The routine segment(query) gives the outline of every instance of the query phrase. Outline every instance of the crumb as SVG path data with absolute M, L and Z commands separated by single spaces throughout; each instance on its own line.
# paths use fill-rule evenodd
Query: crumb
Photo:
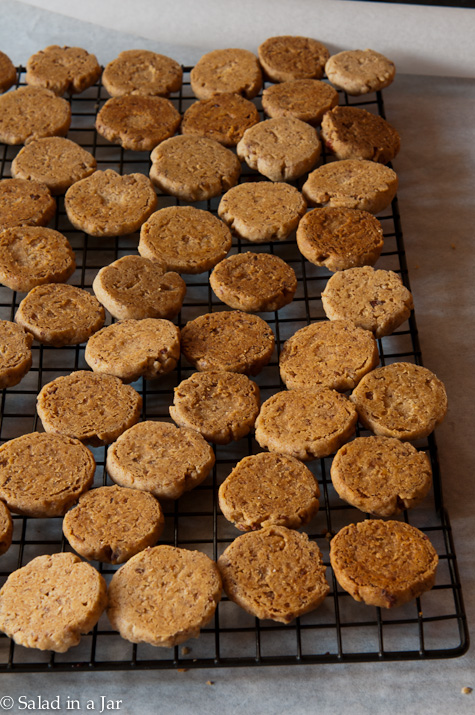
M 423 612 L 421 611 L 419 611 L 418 614 L 419 617 L 423 617 Z
M 332 537 L 332 535 L 330 531 L 327 531 L 325 534 L 325 538 L 327 541 L 331 541 Z
M 461 693 L 465 695 L 471 694 L 473 690 L 471 687 L 464 687 L 461 689 Z
M 206 680 L 206 685 L 214 685 L 214 681 L 208 680 L 207 682 Z
M 452 250 L 456 250 L 456 246 L 453 242 L 451 245 Z
M 419 266 L 417 263 L 415 266 L 416 271 L 418 268 L 419 270 Z
M 182 655 L 188 655 L 191 651 L 192 650 L 188 647 L 186 646 L 182 648 Z
M 179 668 L 178 667 L 177 672 L 183 673 L 188 672 L 189 669 L 187 668 Z

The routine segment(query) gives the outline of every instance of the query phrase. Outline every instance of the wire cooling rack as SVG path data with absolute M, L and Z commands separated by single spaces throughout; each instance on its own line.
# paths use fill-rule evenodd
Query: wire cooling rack
M 331 456 L 309 464 L 321 487 L 320 511 L 305 530 L 323 552 L 331 591 L 320 608 L 285 625 L 253 618 L 224 596 L 212 622 L 202 630 L 200 638 L 171 649 L 131 644 L 112 630 L 104 614 L 92 633 L 83 637 L 80 645 L 61 655 L 17 646 L 5 636 L 0 636 L 0 672 L 150 669 L 184 669 L 204 667 L 353 662 L 447 658 L 461 655 L 468 649 L 468 635 L 450 523 L 443 503 L 435 439 L 431 436 L 414 444 L 430 454 L 434 476 L 433 489 L 422 506 L 400 516 L 427 534 L 437 550 L 440 563 L 434 589 L 392 612 L 358 603 L 340 589 L 329 566 L 329 539 L 344 525 L 364 519 L 365 515 L 337 498 L 329 476 Z M 216 491 L 239 459 L 262 450 L 251 436 L 226 446 L 216 446 L 216 464 L 207 481 L 175 502 L 164 506 L 166 526 L 160 542 L 203 551 L 215 560 L 239 533 L 220 513 Z M 325 318 L 320 297 L 330 273 L 307 262 L 297 249 L 294 235 L 286 241 L 255 245 L 234 238 L 232 253 L 248 250 L 276 253 L 293 267 L 299 280 L 294 302 L 277 312 L 261 314 L 276 334 L 276 350 L 270 363 L 256 378 L 263 400 L 284 387 L 279 379 L 278 358 L 283 342 L 302 326 Z M 84 345 L 56 349 L 34 343 L 33 367 L 18 386 L 0 392 L 0 443 L 42 427 L 35 410 L 36 397 L 43 384 L 78 369 L 88 369 L 84 359 Z M 73 118 L 68 136 L 95 155 L 99 169 L 113 169 L 124 174 L 150 171 L 149 153 L 126 151 L 110 143 L 94 132 L 95 115 L 108 97 L 100 83 L 70 100 Z M 62 197 L 52 226 L 66 235 L 76 252 L 77 270 L 69 282 L 89 290 L 98 269 L 123 255 L 137 252 L 138 235 L 109 239 L 93 238 L 73 228 L 66 217 Z M 38 555 L 71 549 L 62 535 L 62 518 L 35 519 L 14 515 L 14 537 L 11 549 L 0 558 L 0 578 L 2 584 L 10 573 Z M 173 373 L 154 381 L 139 380 L 133 385 L 143 396 L 143 419 L 168 420 L 174 387 L 193 372 L 183 361 Z M 379 216 L 384 232 L 385 247 L 377 266 L 398 272 L 407 288 L 409 284 L 397 199 Z M 414 315 L 391 336 L 378 340 L 381 365 L 400 360 L 422 364 L 415 320 Z M 180 326 L 202 313 L 229 309 L 212 294 L 206 274 L 186 276 L 187 294 L 176 323 Z M 340 92 L 340 104 L 357 105 L 385 117 L 382 93 L 354 99 Z M 0 318 L 12 320 L 23 295 L 0 286 Z M 183 89 L 170 98 L 181 113 L 194 101 L 189 82 L 189 68 L 185 68 Z M 106 448 L 92 449 L 97 465 L 94 487 L 110 483 L 105 470 Z M 0 178 L 10 178 L 10 163 L 20 148 L 0 145 Z M 219 198 L 194 205 L 216 214 Z M 241 181 L 262 180 L 261 176 L 243 166 Z M 94 563 L 108 582 L 116 568 Z M 171 197 L 159 194 L 159 208 L 181 202 Z M 18 85 L 24 84 L 24 68 L 18 68 Z M 323 154 L 322 162 L 333 160 Z

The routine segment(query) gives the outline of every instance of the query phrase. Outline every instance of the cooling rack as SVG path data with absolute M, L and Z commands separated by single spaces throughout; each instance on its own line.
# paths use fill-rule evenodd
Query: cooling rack
M 444 506 L 434 435 L 414 444 L 430 455 L 434 475 L 433 488 L 423 505 L 399 517 L 426 533 L 437 550 L 440 564 L 434 589 L 392 612 L 358 603 L 340 589 L 329 566 L 329 540 L 344 525 L 364 519 L 365 515 L 337 498 L 329 476 L 331 456 L 308 464 L 321 487 L 320 511 L 305 530 L 322 551 L 331 590 L 321 607 L 286 626 L 253 618 L 224 596 L 213 620 L 203 631 L 198 639 L 170 649 L 130 644 L 112 630 L 104 614 L 92 633 L 83 637 L 80 645 L 61 655 L 17 646 L 5 636 L 0 636 L 0 672 L 33 672 L 144 669 L 170 669 L 434 659 L 461 656 L 468 648 L 467 626 L 449 518 Z M 160 542 L 203 551 L 215 560 L 239 533 L 221 514 L 217 502 L 217 489 L 239 459 L 262 450 L 251 436 L 226 446 L 215 446 L 216 466 L 204 483 L 175 502 L 164 505 L 166 526 Z M 278 358 L 283 342 L 305 324 L 325 319 L 320 296 L 331 273 L 304 260 L 297 248 L 294 236 L 285 241 L 256 245 L 234 238 L 232 252 L 249 250 L 276 253 L 293 267 L 299 280 L 294 302 L 279 311 L 261 314 L 276 334 L 276 349 L 271 362 L 255 379 L 260 388 L 262 401 L 283 387 L 279 377 Z M 35 410 L 36 395 L 45 383 L 78 369 L 88 369 L 84 359 L 84 345 L 61 348 L 33 344 L 33 367 L 18 386 L 0 392 L 0 443 L 42 427 Z M 106 141 L 94 131 L 95 115 L 109 96 L 99 83 L 80 95 L 71 98 L 72 122 L 68 136 L 95 155 L 100 170 L 113 169 L 124 174 L 150 171 L 149 153 L 126 151 Z M 77 268 L 69 283 L 90 290 L 98 269 L 123 255 L 137 252 L 138 235 L 108 239 L 93 238 L 73 228 L 66 217 L 62 197 L 52 226 L 67 236 L 76 254 Z M 11 549 L 0 558 L 0 584 L 10 573 L 41 554 L 71 549 L 62 535 L 62 518 L 35 519 L 14 515 L 14 537 Z M 143 419 L 168 420 L 174 387 L 193 372 L 183 361 L 173 373 L 154 381 L 137 380 L 133 385 L 143 397 Z M 384 250 L 376 266 L 397 272 L 410 288 L 397 198 L 378 216 L 384 231 Z M 391 336 L 378 340 L 381 365 L 400 360 L 423 364 L 414 314 Z M 176 322 L 180 327 L 201 313 L 229 309 L 212 294 L 207 275 L 185 276 L 188 292 Z M 351 98 L 340 91 L 340 104 L 357 105 L 385 117 L 383 95 L 379 92 L 363 98 Z M 0 286 L 0 318 L 12 320 L 23 295 Z M 182 90 L 170 98 L 181 113 L 194 101 L 189 82 L 190 68 L 185 68 Z M 20 148 L 0 144 L 0 178 L 10 178 L 10 163 Z M 93 448 L 97 466 L 94 486 L 111 483 L 105 471 L 106 448 Z M 193 205 L 216 214 L 219 198 Z M 263 180 L 261 176 L 243 166 L 241 181 Z M 116 568 L 94 562 L 108 582 Z M 159 208 L 180 203 L 170 196 L 159 195 Z M 18 85 L 24 84 L 24 67 L 18 68 Z M 255 99 L 258 109 L 262 111 L 260 98 Z M 333 160 L 323 153 L 322 162 Z M 296 184 L 300 189 L 305 177 Z

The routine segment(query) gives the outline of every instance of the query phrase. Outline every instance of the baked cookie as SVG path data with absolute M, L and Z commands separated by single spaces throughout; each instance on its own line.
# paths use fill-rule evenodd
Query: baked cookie
M 32 517 L 54 517 L 63 515 L 93 483 L 96 464 L 92 454 L 79 440 L 64 435 L 33 432 L 11 440 L 0 446 L 0 497 L 13 512 Z
M 106 466 L 108 474 L 114 482 L 122 486 L 149 492 L 159 499 L 169 500 L 179 498 L 183 493 L 196 487 L 205 480 L 215 463 L 215 456 L 212 448 L 198 432 L 192 429 L 177 427 L 171 423 L 155 421 L 144 421 L 137 424 L 126 431 L 108 449 Z
M 87 151 L 71 140 L 61 137 L 46 137 L 31 142 L 21 149 L 14 159 L 11 166 L 11 173 L 14 178 L 21 179 L 27 179 L 40 182 L 46 185 L 53 195 L 63 194 L 74 183 L 91 175 L 97 168 L 96 159 Z
M 151 494 L 133 489 L 129 489 L 118 486 L 105 486 L 91 490 L 79 498 L 78 504 L 65 515 L 63 522 L 63 534 L 78 554 L 86 559 L 120 565 L 145 548 L 155 545 L 163 530 L 164 518 L 159 503 Z
M 28 332 L 18 325 L 12 322 L 4 320 L 0 320 L 0 343 L 1 347 L 0 356 L 0 389 L 11 387 L 17 385 L 30 369 L 32 364 L 32 354 L 31 347 L 33 340 L 33 336 Z
M 278 525 L 297 529 L 311 521 L 318 511 L 320 491 L 316 479 L 308 468 L 299 460 L 285 455 L 264 452 L 242 458 L 219 488 L 219 505 L 223 515 L 241 531 L 252 531 L 273 525 Z
M 232 240 L 230 231 L 225 224 L 211 213 L 191 206 L 170 206 L 155 212 L 141 227 L 138 251 L 145 258 L 165 264 L 167 270 L 188 274 L 197 274 L 209 270 L 225 257 L 231 248 Z
M 196 97 L 201 100 L 205 100 L 222 93 L 232 93 L 241 95 L 249 99 L 257 96 L 262 86 L 262 74 L 257 58 L 252 52 L 242 49 L 217 49 L 203 55 L 193 68 L 190 74 L 191 87 Z
M 113 97 L 134 94 L 150 96 L 156 95 L 167 96 L 172 92 L 176 92 L 181 88 L 183 71 L 181 65 L 171 58 L 148 50 L 128 50 L 120 53 L 117 58 L 112 61 L 105 67 L 102 77 L 102 82 L 108 93 Z
M 187 135 L 171 137 L 155 147 L 151 155 L 152 165 L 150 171 L 150 178 L 153 184 L 166 193 L 189 202 L 202 201 L 223 193 L 233 186 L 237 184 L 241 171 L 240 162 L 233 152 L 212 139 L 204 137 Z
M 57 553 L 36 557 L 25 566 L 11 573 L 0 592 L 0 629 L 21 646 L 64 653 L 71 647 L 79 644 L 81 635 L 89 632 L 97 623 L 107 603 L 107 589 L 105 581 L 96 569 L 80 560 L 78 556 L 71 553 Z
M 444 385 L 432 372 L 421 366 L 404 362 L 396 362 L 377 369 L 363 378 L 350 397 L 356 408 L 360 422 L 367 428 L 372 430 L 375 434 L 405 440 L 414 440 L 428 436 L 443 419 L 447 410 L 447 398 Z
M 112 143 L 120 144 L 125 150 L 150 151 L 162 141 L 174 135 L 181 122 L 181 115 L 167 98 L 156 96 L 146 96 L 134 94 L 110 98 L 98 112 L 95 124 L 97 132 Z
M 238 185 L 227 191 L 221 199 L 218 209 L 218 214 L 237 236 L 256 243 L 278 240 L 285 240 L 296 228 L 307 207 L 306 202 L 302 195 L 296 188 L 285 183 L 277 182 L 257 181 Z
M 240 439 L 249 433 L 253 427 L 260 408 L 260 392 L 258 386 L 243 374 L 220 371 L 194 372 L 189 378 L 182 381 L 174 390 L 173 405 L 168 409 L 172 418 L 180 427 L 189 428 L 198 432 L 208 441 L 217 444 L 227 444 Z
M 38 396 L 37 403 L 37 411 L 46 432 L 74 437 L 84 443 L 99 446 L 112 443 L 127 429 L 138 422 L 142 406 L 142 398 L 131 386 L 125 385 L 118 378 L 108 375 L 102 375 L 86 371 L 76 371 L 66 376 L 61 376 L 43 386 Z
M 66 93 L 81 93 L 95 83 L 101 75 L 101 68 L 95 56 L 82 48 L 51 45 L 31 56 L 27 62 L 26 69 L 26 81 L 28 85 L 45 88 L 52 91 L 57 95 L 62 95 Z
M 217 565 L 203 553 L 165 545 L 160 545 L 146 550 L 133 557 L 114 574 L 108 590 L 109 603 L 107 613 L 112 626 L 119 631 L 122 637 L 134 643 L 144 642 L 159 647 L 172 647 L 199 635 L 200 630 L 211 620 L 221 596 L 222 586 Z
M 24 144 L 43 137 L 56 136 L 66 136 L 71 122 L 71 111 L 70 104 L 64 99 L 56 96 L 52 91 L 38 87 L 21 87 L 17 89 L 0 96 L 0 141 L 10 145 Z
M 114 375 L 126 383 L 133 382 L 142 376 L 146 379 L 154 379 L 170 372 L 175 368 L 180 356 L 180 329 L 167 320 L 149 318 L 140 320 L 123 320 L 108 326 L 91 336 L 87 342 L 84 356 L 87 363 L 94 372 Z
M 333 153 L 340 160 L 362 159 L 386 164 L 398 154 L 400 147 L 400 137 L 397 131 L 383 118 L 361 108 L 346 106 L 337 106 L 323 116 L 320 134 L 328 151 Z
M 0 51 L 0 93 L 6 92 L 10 87 L 14 85 L 17 80 L 17 76 L 16 69 L 9 57 L 4 53 Z
M 369 212 L 356 209 L 327 207 L 311 210 L 300 221 L 297 231 L 297 242 L 300 252 L 314 265 L 326 267 L 330 271 L 334 272 L 365 265 L 373 266 L 379 257 L 383 247 L 383 230 L 379 221 Z
M 13 523 L 9 509 L 4 502 L 0 501 L 0 555 L 4 554 L 11 547 L 13 532 Z
M 234 147 L 241 138 L 245 130 L 260 121 L 259 112 L 253 103 L 238 94 L 230 93 L 222 93 L 211 98 L 195 102 L 185 111 L 181 127 L 182 134 L 202 136 L 212 139 L 227 147 Z
M 301 388 L 276 393 L 264 402 L 255 423 L 255 437 L 260 446 L 274 452 L 285 454 L 304 461 L 308 461 L 330 455 L 342 446 L 353 434 L 356 426 L 357 414 L 353 404 L 344 396 L 326 386 L 317 388 Z
M 74 227 L 93 236 L 101 237 L 126 235 L 138 230 L 144 221 L 153 213 L 157 205 L 157 196 L 148 178 L 142 174 L 137 173 L 122 175 L 110 169 L 103 171 L 98 171 L 70 187 L 66 193 L 64 203 L 68 219 Z
M 316 543 L 309 540 L 308 535 L 280 526 L 269 526 L 263 529 L 243 534 L 233 541 L 218 559 L 218 565 L 223 581 L 223 587 L 229 599 L 251 614 L 261 619 L 268 619 L 287 624 L 295 618 L 315 609 L 321 604 L 330 590 L 325 576 L 326 568 L 323 562 L 322 555 Z
M 181 308 L 186 291 L 186 285 L 182 278 L 175 272 L 166 272 L 162 264 L 139 256 L 131 255 L 126 255 L 99 270 L 93 282 L 92 287 L 99 301 L 105 306 L 112 316 L 120 320 L 125 319 L 135 319 L 154 318 L 169 319 L 177 315 Z
M 330 556 L 331 564 L 340 586 L 357 601 L 362 601 L 367 604 L 384 608 L 392 608 L 403 604 L 417 597 L 433 587 L 438 561 L 437 553 L 426 535 L 407 523 L 396 521 L 368 520 L 355 524 L 351 524 L 341 529 L 331 541 Z
M 380 269 L 376 270 L 369 266 L 364 266 L 337 272 L 329 279 L 325 288 L 321 295 L 322 303 L 325 313 L 330 320 L 349 320 L 357 326 L 373 332 L 375 337 L 379 338 L 392 334 L 394 330 L 408 319 L 413 308 L 413 300 L 411 292 L 404 286 L 400 277 L 395 272 Z
M 49 190 L 45 185 L 37 182 L 20 179 L 2 179 L 0 183 L 0 226 L 2 230 L 7 228 L 21 226 L 46 226 L 54 216 L 56 211 L 56 202 Z
M 394 438 L 372 436 L 358 438 L 340 448 L 332 461 L 331 470 L 331 479 L 336 491 L 341 498 L 362 511 L 378 517 L 387 517 L 394 516 L 420 503 L 429 492 L 432 482 L 432 474 L 430 460 L 426 453 L 417 451 L 411 444 L 402 442 Z
M 321 145 L 315 129 L 308 124 L 292 117 L 281 117 L 263 121 L 246 130 L 236 148 L 238 157 L 247 163 L 250 168 L 255 169 L 272 181 L 291 181 L 298 178 L 314 167 L 320 155 Z
M 221 261 L 214 269 L 209 278 L 211 287 L 218 298 L 232 308 L 249 312 L 277 311 L 292 301 L 297 288 L 297 279 L 294 270 L 284 261 L 274 254 L 245 252 L 233 255 Z
M 239 311 L 224 311 L 202 315 L 186 324 L 182 330 L 181 350 L 188 362 L 201 371 L 212 370 L 227 371 L 255 375 L 270 361 L 274 348 L 275 340 L 273 332 L 267 323 L 259 317 Z
M 262 105 L 265 113 L 272 118 L 281 117 L 292 117 L 314 125 L 320 124 L 323 115 L 337 105 L 339 101 L 338 92 L 328 84 L 319 80 L 309 79 L 299 79 L 275 84 L 264 89 L 262 97 Z
M 357 96 L 380 90 L 390 85 L 394 79 L 396 70 L 394 63 L 383 55 L 371 49 L 364 50 L 349 50 L 338 53 L 330 57 L 325 66 L 325 71 L 330 82 L 336 87 L 345 91 L 348 95 Z
M 320 42 L 310 38 L 299 36 L 278 36 L 269 38 L 259 46 L 258 51 L 259 61 L 267 76 L 272 82 L 283 82 L 301 79 L 319 79 L 323 77 L 325 65 L 330 56 L 329 50 Z

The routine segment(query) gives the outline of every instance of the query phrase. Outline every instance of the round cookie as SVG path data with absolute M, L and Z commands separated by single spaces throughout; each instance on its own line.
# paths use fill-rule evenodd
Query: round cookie
M 381 253 L 383 246 L 383 230 L 379 221 L 369 212 L 356 209 L 327 207 L 311 210 L 300 221 L 297 231 L 297 242 L 300 252 L 314 265 L 326 267 L 330 271 L 334 272 L 364 265 L 374 265 Z
M 396 362 L 377 369 L 363 378 L 350 397 L 357 410 L 360 422 L 367 428 L 372 430 L 375 434 L 405 440 L 414 440 L 428 436 L 443 419 L 447 410 L 447 398 L 444 385 L 431 371 L 421 366 L 404 362 Z
M 181 88 L 183 71 L 181 66 L 171 58 L 151 51 L 138 49 L 123 51 L 105 67 L 102 77 L 102 82 L 108 93 L 113 97 L 134 94 L 149 96 L 159 95 L 167 96 L 172 92 L 176 92 Z
M 142 398 L 131 386 L 125 385 L 116 377 L 108 375 L 102 375 L 86 371 L 76 371 L 66 376 L 61 376 L 43 386 L 38 396 L 37 403 L 37 411 L 46 432 L 70 436 L 78 439 L 82 442 L 96 446 L 112 443 L 127 429 L 138 422 L 142 406 Z
M 11 171 L 13 177 L 19 179 L 26 179 L 40 182 L 46 185 L 53 195 L 63 194 L 74 183 L 91 175 L 97 168 L 96 159 L 87 151 L 71 140 L 61 137 L 47 137 L 30 142 L 21 149 L 12 162 Z
M 151 157 L 152 165 L 150 171 L 150 178 L 153 184 L 166 193 L 189 202 L 202 201 L 223 193 L 233 186 L 237 184 L 241 171 L 240 162 L 233 152 L 212 139 L 204 137 L 187 135 L 171 137 L 160 144 L 152 152 Z
M 245 130 L 260 121 L 259 113 L 256 107 L 252 102 L 237 94 L 229 93 L 223 93 L 208 99 L 199 101 L 194 103 L 185 111 L 181 127 L 182 134 L 189 135 L 203 136 L 214 140 L 227 147 L 234 147 L 241 138 Z
M 13 523 L 9 509 L 4 502 L 0 501 L 0 555 L 4 554 L 11 547 L 13 532 Z
M 426 535 L 407 523 L 395 521 L 367 520 L 356 524 L 350 524 L 339 531 L 332 539 L 330 549 L 330 561 L 336 577 L 341 587 L 357 601 L 362 601 L 367 604 L 384 608 L 392 608 L 403 604 L 417 597 L 433 587 L 438 561 L 437 553 Z
M 157 205 L 157 197 L 149 179 L 142 174 L 136 173 L 123 176 L 112 170 L 98 171 L 70 187 L 66 193 L 64 204 L 68 218 L 74 227 L 93 236 L 101 237 L 126 235 L 138 230 L 144 221 L 153 213 Z
M 252 52 L 242 49 L 217 49 L 203 55 L 193 68 L 190 74 L 191 87 L 196 97 L 202 101 L 223 93 L 234 93 L 251 99 L 258 94 L 262 86 L 262 75 L 257 58 Z
M 21 226 L 46 226 L 54 216 L 56 211 L 56 202 L 49 190 L 45 185 L 37 182 L 20 179 L 2 179 L 0 183 L 0 229 Z
M 32 517 L 49 517 L 62 516 L 93 483 L 96 464 L 91 452 L 78 440 L 64 435 L 33 432 L 11 440 L 0 446 L 0 497 L 13 512 Z
M 106 466 L 108 474 L 114 482 L 122 486 L 149 492 L 159 499 L 169 500 L 179 498 L 183 493 L 196 487 L 206 479 L 215 462 L 214 450 L 195 429 L 179 428 L 170 423 L 155 421 L 143 421 L 132 427 L 121 435 L 108 449 Z
M 247 163 L 250 168 L 255 169 L 272 181 L 293 181 L 314 167 L 320 155 L 321 145 L 315 130 L 308 124 L 292 117 L 280 117 L 263 121 L 246 130 L 236 148 L 238 157 Z
M 311 521 L 318 511 L 320 491 L 316 480 L 308 468 L 300 460 L 280 454 L 264 452 L 243 458 L 234 468 L 219 489 L 219 506 L 226 519 L 234 524 L 241 531 L 252 531 L 273 525 L 278 525 L 297 529 Z
M 432 474 L 430 460 L 426 453 L 417 451 L 411 444 L 402 442 L 394 438 L 372 436 L 358 438 L 340 448 L 332 461 L 331 470 L 331 479 L 336 491 L 341 498 L 362 511 L 378 517 L 387 517 L 394 516 L 420 503 L 429 492 L 432 482 Z
M 325 71 L 330 82 L 336 87 L 345 91 L 348 95 L 357 96 L 383 89 L 391 84 L 395 75 L 395 64 L 383 55 L 371 49 L 364 50 L 349 50 L 338 53 L 330 57 L 325 66 Z
M 320 135 L 324 142 L 327 149 L 331 152 L 340 160 L 368 160 L 386 164 L 396 156 L 400 148 L 400 137 L 397 131 L 383 118 L 361 108 L 344 106 L 338 106 L 326 113 L 322 120 Z
M 57 553 L 36 557 L 25 566 L 11 573 L 0 592 L 0 629 L 21 646 L 64 653 L 71 647 L 79 644 L 81 635 L 89 632 L 97 623 L 107 603 L 107 588 L 103 577 L 90 565 L 85 563 L 72 553 Z
M 71 109 L 69 104 L 65 99 L 58 97 L 50 90 L 37 87 L 21 87 L 17 89 L 0 96 L 0 141 L 10 145 L 24 144 L 43 137 L 56 136 L 66 136 L 71 122 Z
M 161 209 L 153 214 L 141 227 L 138 251 L 144 258 L 164 263 L 167 269 L 186 274 L 197 274 L 209 270 L 225 257 L 231 248 L 232 240 L 230 231 L 225 224 L 211 213 L 191 206 L 172 206 Z
M 279 117 L 292 117 L 317 126 L 321 121 L 323 115 L 337 105 L 339 101 L 338 92 L 328 84 L 319 80 L 309 79 L 298 79 L 291 81 L 274 84 L 264 89 L 262 97 L 262 105 L 265 113 L 272 118 Z
M 354 388 L 362 378 L 366 374 L 379 364 L 379 356 L 377 344 L 371 332 L 357 327 L 351 321 L 317 321 L 299 330 L 285 342 L 280 354 L 279 363 L 281 377 L 288 389 L 325 386 L 342 392 Z
M 367 330 L 371 330 L 377 338 L 389 335 L 409 317 L 413 308 L 413 298 L 409 290 L 403 285 L 400 276 L 394 272 L 380 269 L 376 270 L 369 266 L 364 266 L 337 272 L 329 279 L 325 288 L 321 295 L 322 303 L 325 313 L 330 320 L 350 320 L 356 325 Z
M 169 409 L 171 417 L 179 426 L 195 430 L 210 442 L 223 445 L 242 438 L 250 432 L 259 413 L 260 393 L 258 386 L 243 374 L 220 371 L 196 372 L 175 387 L 173 404 Z
M 67 284 L 57 283 L 51 283 L 34 287 L 21 302 L 15 316 L 15 321 L 34 336 L 37 341 L 44 344 L 59 347 L 83 343 L 95 332 L 103 326 L 105 319 L 105 312 L 97 299 L 85 290 Z
M 301 79 L 319 79 L 323 77 L 325 65 L 331 54 L 322 43 L 314 39 L 300 36 L 277 36 L 269 38 L 258 47 L 258 54 L 260 63 L 269 79 L 274 82 L 283 82 Z
M 274 348 L 275 340 L 274 335 L 268 324 L 258 316 L 250 315 L 240 311 L 223 311 L 202 315 L 186 324 L 182 330 L 181 350 L 188 362 L 201 371 L 212 370 L 227 371 L 255 375 L 270 361 Z
M 31 347 L 33 340 L 33 336 L 17 324 L 6 320 L 0 320 L 0 344 L 2 347 L 0 354 L 0 389 L 11 387 L 17 385 L 30 369 L 32 364 L 32 354 Z
M 165 545 L 160 545 L 146 550 L 133 557 L 114 574 L 108 590 L 109 603 L 107 613 L 112 626 L 119 631 L 122 637 L 134 643 L 144 642 L 156 646 L 170 648 L 199 635 L 200 630 L 211 620 L 221 596 L 222 586 L 217 565 L 203 553 Z
M 270 526 L 266 528 L 241 535 L 228 546 L 218 560 L 218 565 L 223 581 L 223 587 L 229 599 L 251 614 L 261 619 L 270 619 L 285 624 L 290 623 L 293 619 L 313 610 L 321 604 L 330 590 L 325 576 L 326 568 L 323 562 L 322 555 L 316 543 L 309 540 L 308 535 L 280 526 Z
M 66 93 L 80 93 L 94 84 L 99 78 L 101 74 L 101 68 L 95 56 L 82 48 L 51 45 L 31 56 L 27 62 L 26 69 L 26 80 L 27 84 L 52 90 L 56 95 L 62 95 Z
M 105 486 L 91 490 L 80 497 L 78 504 L 65 515 L 63 522 L 63 534 L 78 554 L 88 560 L 94 560 L 106 563 L 121 564 L 145 548 L 155 545 L 163 530 L 164 518 L 158 501 L 149 493 L 117 486 Z
M 14 85 L 17 80 L 17 76 L 16 69 L 9 57 L 4 53 L 0 51 L 0 93 L 6 92 L 10 87 Z
M 180 356 L 180 329 L 167 320 L 149 318 L 140 320 L 123 320 L 108 326 L 91 336 L 87 342 L 84 356 L 87 363 L 94 372 L 114 375 L 126 383 L 133 382 L 142 376 L 146 379 L 154 379 L 170 372 L 175 368 Z
M 285 240 L 296 228 L 307 207 L 306 202 L 302 195 L 296 188 L 285 183 L 277 182 L 257 181 L 238 185 L 227 191 L 221 199 L 218 209 L 218 214 L 237 236 L 256 243 L 278 240 Z
M 222 260 L 214 269 L 209 278 L 211 287 L 218 298 L 232 308 L 249 312 L 276 311 L 288 304 L 292 301 L 297 287 L 297 280 L 294 270 L 282 259 L 272 254 L 247 252 L 235 254 Z
M 136 319 L 153 318 L 170 319 L 179 313 L 186 293 L 186 285 L 182 278 L 175 272 L 166 272 L 161 264 L 139 256 L 131 255 L 126 255 L 98 271 L 92 285 L 93 290 L 98 299 L 114 317 L 120 320 L 125 319 Z
M 174 135 L 181 122 L 181 115 L 167 98 L 156 96 L 146 96 L 130 94 L 109 99 L 98 112 L 95 124 L 97 132 L 111 142 L 119 144 L 126 150 L 145 151 L 150 151 L 161 142 Z
M 330 455 L 342 446 L 353 434 L 356 426 L 357 414 L 353 405 L 346 397 L 329 388 L 302 388 L 276 393 L 264 402 L 255 424 L 255 437 L 260 446 L 274 452 L 282 453 L 304 461 L 308 461 Z

